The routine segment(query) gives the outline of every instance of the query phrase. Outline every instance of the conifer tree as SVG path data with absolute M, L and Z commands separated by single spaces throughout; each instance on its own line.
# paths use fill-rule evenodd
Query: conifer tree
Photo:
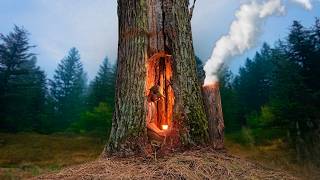
M 35 54 L 30 51 L 34 46 L 30 45 L 28 35 L 30 34 L 23 28 L 15 26 L 12 32 L 7 35 L 0 35 L 0 84 L 1 82 L 0 91 L 0 106 L 1 108 L 0 113 L 1 117 L 0 128 L 9 131 L 17 131 L 29 129 L 31 130 L 39 127 L 41 115 L 43 112 L 45 101 L 46 87 L 46 77 L 44 73 L 36 64 L 36 59 Z
M 96 77 L 95 78 L 91 83 L 90 85 L 89 96 L 88 102 L 90 107 L 95 107 L 100 104 L 99 103 L 103 102 L 108 104 L 112 108 L 114 104 L 115 84 L 115 67 L 111 65 L 108 58 L 106 57 L 101 65 Z
M 84 95 L 86 87 L 86 74 L 84 71 L 83 66 L 80 60 L 80 56 L 79 51 L 75 48 L 71 48 L 67 56 L 61 61 L 56 70 L 53 78 L 50 82 L 50 92 L 54 107 L 57 124 L 57 128 L 66 128 L 73 122 L 79 118 L 82 111 L 84 107 Z

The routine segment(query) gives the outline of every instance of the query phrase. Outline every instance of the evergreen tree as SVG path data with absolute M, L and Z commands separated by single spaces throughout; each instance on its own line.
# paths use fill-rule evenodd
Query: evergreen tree
M 244 119 L 245 119 L 253 113 L 258 113 L 263 105 L 267 103 L 269 99 L 270 90 L 271 86 L 271 74 L 273 70 L 273 67 L 271 59 L 271 49 L 268 44 L 264 44 L 260 52 L 257 52 L 253 59 L 247 59 L 246 63 L 244 67 L 240 68 L 239 75 L 240 76 L 236 77 L 234 86 L 235 86 L 239 100 L 241 109 L 243 115 L 242 120 L 243 123 L 246 124 Z
M 44 72 L 40 70 L 40 68 L 36 66 L 36 58 L 34 53 L 30 52 L 34 46 L 29 44 L 28 33 L 25 29 L 15 26 L 13 31 L 6 36 L 2 35 L 0 37 L 1 42 L 0 45 L 0 76 L 1 80 L 0 93 L 0 103 L 1 109 L 0 113 L 1 117 L 0 128 L 10 131 L 33 130 L 39 128 L 42 114 L 44 110 L 46 89 L 46 78 Z
M 68 54 L 61 62 L 56 70 L 53 78 L 50 82 L 50 92 L 53 105 L 55 112 L 56 119 L 57 125 L 56 127 L 60 129 L 61 128 L 63 129 L 68 127 L 71 123 L 78 119 L 79 119 L 80 115 L 84 108 L 84 95 L 86 87 L 86 74 L 84 71 L 83 66 L 80 60 L 80 56 L 78 50 L 72 47 Z
M 312 38 L 316 47 L 316 51 L 319 52 L 320 48 L 320 18 L 316 18 L 316 20 L 314 26 L 312 30 L 313 35 Z
M 272 49 L 265 43 L 261 50 L 257 52 L 253 59 L 247 59 L 245 66 L 240 69 L 239 73 L 229 86 L 230 74 L 227 70 L 222 70 L 220 76 L 220 86 L 227 132 L 237 131 L 239 129 L 232 127 L 236 125 L 245 126 L 251 130 L 243 136 L 249 137 L 255 142 L 261 142 L 262 138 L 268 134 L 272 137 L 285 139 L 295 150 L 298 160 L 310 159 L 320 164 L 319 160 L 312 158 L 320 156 L 320 85 L 319 81 L 320 73 L 320 20 L 316 19 L 314 26 L 311 28 L 306 28 L 296 21 L 294 21 L 287 38 L 278 42 Z
M 239 113 L 239 108 L 240 106 L 236 92 L 233 86 L 234 75 L 233 74 L 230 70 L 225 67 L 220 70 L 219 74 L 219 78 L 221 97 L 221 103 L 222 101 L 224 119 L 227 133 L 237 131 L 241 130 L 242 122 L 238 120 L 240 120 Z
M 115 67 L 110 64 L 108 58 L 106 57 L 101 65 L 96 77 L 95 78 L 90 84 L 89 97 L 88 99 L 89 107 L 95 107 L 99 105 L 102 102 L 106 103 L 109 106 L 113 108 L 114 103 L 115 85 Z
M 315 105 L 318 107 L 320 107 L 320 85 L 319 81 L 320 73 L 320 34 L 320 19 L 318 18 L 317 18 L 314 26 L 312 32 L 313 33 L 311 37 L 313 41 L 314 45 L 315 51 L 313 59 L 312 68 L 312 73 L 310 85 L 312 85 L 311 87 L 313 90 L 313 94 L 316 99 L 317 104 Z M 319 123 L 320 125 L 320 122 Z
M 200 85 L 203 85 L 204 83 L 205 75 L 204 66 L 202 60 L 197 56 L 195 56 L 196 63 L 197 67 L 196 65 L 197 69 L 197 73 L 198 79 L 200 83 Z
M 274 61 L 277 66 L 277 68 L 274 73 L 274 81 L 272 103 L 273 110 L 278 122 L 281 122 L 282 126 L 286 127 L 292 144 L 294 145 L 297 153 L 297 157 L 299 160 L 309 158 L 309 159 L 320 154 L 318 145 L 320 141 L 319 134 L 319 121 L 320 117 L 319 110 L 319 99 L 317 95 L 319 91 L 318 78 L 319 58 L 317 58 L 318 51 L 314 42 L 314 38 L 311 30 L 304 28 L 299 22 L 294 21 L 288 37 L 287 44 L 278 47 L 278 56 L 279 58 Z

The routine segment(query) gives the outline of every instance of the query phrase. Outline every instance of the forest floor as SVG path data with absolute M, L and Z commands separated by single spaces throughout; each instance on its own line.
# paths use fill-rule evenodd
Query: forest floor
M 282 171 L 269 169 L 265 167 L 225 153 L 216 152 L 205 149 L 199 150 L 192 150 L 181 153 L 176 153 L 173 155 L 158 159 L 146 159 L 138 157 L 124 158 L 117 158 L 99 159 L 95 161 L 65 169 L 60 172 L 42 176 L 35 178 L 36 179 L 107 179 L 297 179 L 292 176 Z
M 279 141 L 263 146 L 245 146 L 237 144 L 229 140 L 226 141 L 226 152 L 218 152 L 207 149 L 190 150 L 185 152 L 176 154 L 155 160 L 154 158 L 147 159 L 135 157 L 129 158 L 120 158 L 96 159 L 102 151 L 104 143 L 100 138 L 65 134 L 57 135 L 19 134 L 0 134 L 0 179 L 24 179 L 28 178 L 41 179 L 155 179 L 153 178 L 162 179 L 320 179 L 320 170 L 313 167 L 298 165 L 290 159 L 290 155 L 287 151 L 283 149 L 283 144 Z
M 7 179 L 9 180 L 14 179 L 25 179 L 40 175 L 41 174 L 52 172 L 57 172 L 63 168 L 92 161 L 96 159 L 100 154 L 103 148 L 104 142 L 99 138 L 87 136 L 82 136 L 70 134 L 65 134 L 43 135 L 32 133 L 26 133 L 10 134 L 0 133 L 0 180 Z

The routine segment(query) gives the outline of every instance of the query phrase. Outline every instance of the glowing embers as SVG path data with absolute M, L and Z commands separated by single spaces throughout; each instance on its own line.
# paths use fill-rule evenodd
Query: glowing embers
M 168 129 L 168 125 L 166 124 L 164 125 L 162 125 L 162 130 L 167 130 Z
M 147 111 L 155 114 L 147 116 L 147 118 L 154 118 L 152 119 L 147 119 L 147 122 L 151 122 L 155 123 L 158 128 L 162 130 L 167 130 L 170 128 L 172 120 L 174 101 L 174 92 L 172 86 L 172 57 L 164 52 L 158 52 L 148 59 L 146 66 L 147 71 L 146 84 L 146 96 L 150 97 L 150 95 L 155 94 L 157 97 L 156 101 L 150 102 L 148 97 L 148 103 L 155 103 L 155 111 Z M 154 88 L 158 90 L 154 92 Z M 147 106 L 150 107 L 152 106 Z

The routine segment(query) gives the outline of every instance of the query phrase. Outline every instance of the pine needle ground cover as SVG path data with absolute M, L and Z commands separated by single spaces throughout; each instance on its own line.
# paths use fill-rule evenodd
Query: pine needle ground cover
M 153 159 L 146 159 L 137 157 L 125 158 L 115 158 L 101 159 L 85 164 L 65 169 L 60 172 L 42 176 L 35 178 L 36 179 L 116 179 L 297 179 L 292 176 L 279 170 L 273 170 L 237 157 L 229 155 L 225 153 L 217 152 L 207 149 L 202 149 L 198 150 L 192 150 L 159 159 L 156 161 Z

